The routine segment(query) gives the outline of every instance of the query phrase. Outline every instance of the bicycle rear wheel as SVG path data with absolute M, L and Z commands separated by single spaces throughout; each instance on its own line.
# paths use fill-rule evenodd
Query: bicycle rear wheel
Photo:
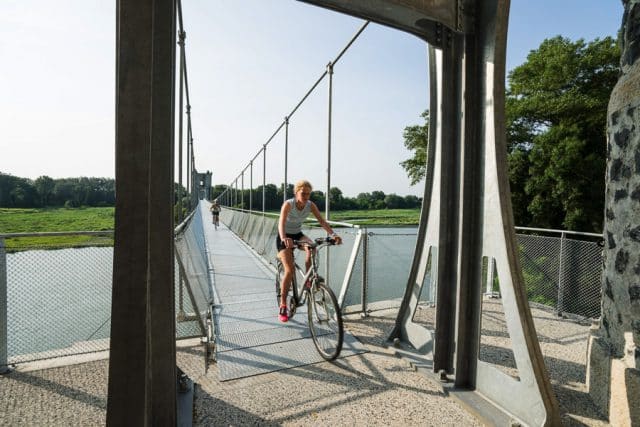
M 308 291 L 308 300 L 307 309 L 309 326 L 314 343 L 321 356 L 326 360 L 333 360 L 338 357 L 342 348 L 344 333 L 340 309 L 338 305 L 337 300 L 331 289 L 325 283 L 318 283 L 315 290 Z

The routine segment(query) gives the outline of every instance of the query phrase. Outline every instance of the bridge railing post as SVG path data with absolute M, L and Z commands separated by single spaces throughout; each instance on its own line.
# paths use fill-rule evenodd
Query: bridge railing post
M 362 235 L 362 245 L 363 251 L 362 270 L 361 293 L 361 307 L 362 311 L 361 315 L 364 317 L 367 316 L 367 304 L 368 274 L 367 272 L 368 268 L 368 230 L 365 229 Z
M 287 194 L 288 172 L 288 142 L 289 116 L 285 116 L 285 133 L 284 156 L 284 171 L 283 194 L 283 204 L 287 199 Z
M 559 257 L 558 280 L 558 284 L 557 307 L 557 315 L 561 317 L 564 309 L 564 289 L 565 275 L 564 273 L 566 261 L 565 260 L 565 241 L 566 237 L 564 232 L 562 231 L 560 241 Z
M 264 218 L 266 207 L 266 152 L 267 146 L 265 143 L 263 146 L 263 177 L 262 198 L 262 214 Z
M 348 290 L 353 274 L 358 257 L 363 237 L 366 233 L 366 229 L 359 226 L 355 226 L 356 231 L 355 238 L 351 253 L 343 279 L 343 283 L 338 297 L 338 303 L 341 308 L 344 309 L 344 304 Z
M 8 363 L 7 340 L 8 336 L 7 317 L 7 304 L 8 300 L 7 295 L 7 263 L 6 256 L 5 241 L 3 237 L 0 237 L 0 375 L 9 372 Z

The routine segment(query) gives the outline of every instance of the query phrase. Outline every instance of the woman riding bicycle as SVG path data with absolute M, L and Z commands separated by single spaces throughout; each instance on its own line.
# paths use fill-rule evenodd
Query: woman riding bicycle
M 279 312 L 279 321 L 288 322 L 288 316 L 286 302 L 286 297 L 295 272 L 293 251 L 294 247 L 294 240 L 313 242 L 302 233 L 302 225 L 309 213 L 313 213 L 321 226 L 335 240 L 337 244 L 341 244 L 342 240 L 332 229 L 322 216 L 315 203 L 309 200 L 313 188 L 307 180 L 300 180 L 294 186 L 294 197 L 285 201 L 282 206 L 278 226 L 278 234 L 276 241 L 278 256 L 284 267 L 284 274 L 281 287 L 281 296 Z M 310 249 L 305 246 L 306 256 L 305 264 L 307 271 L 310 267 L 311 257 Z
M 214 199 L 214 200 L 210 207 L 210 210 L 212 214 L 212 222 L 216 225 L 216 229 L 219 224 L 219 217 L 221 209 L 217 199 Z

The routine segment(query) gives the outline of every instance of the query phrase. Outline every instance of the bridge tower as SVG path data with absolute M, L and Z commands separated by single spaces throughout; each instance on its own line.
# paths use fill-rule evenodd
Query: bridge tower
M 608 107 L 607 156 L 604 233 L 605 241 L 602 286 L 602 314 L 600 320 L 592 329 L 589 341 L 587 382 L 591 396 L 603 413 L 608 415 L 611 425 L 622 426 L 640 425 L 640 408 L 636 403 L 640 395 L 640 284 L 638 277 L 640 270 L 640 155 L 640 131 L 637 125 L 640 120 L 640 34 L 637 29 L 640 15 L 640 2 L 636 0 L 623 0 L 625 9 L 619 39 L 621 43 L 621 75 L 612 93 Z
M 192 206 L 196 206 L 199 200 L 211 200 L 212 172 L 208 171 L 202 173 L 197 171 L 194 169 L 192 173 L 192 185 L 191 198 Z

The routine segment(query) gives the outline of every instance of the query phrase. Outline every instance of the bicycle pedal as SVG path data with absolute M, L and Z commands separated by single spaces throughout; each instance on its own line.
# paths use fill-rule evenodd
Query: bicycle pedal
M 290 318 L 293 317 L 296 311 L 296 304 L 292 297 L 288 297 L 287 304 L 288 317 Z

